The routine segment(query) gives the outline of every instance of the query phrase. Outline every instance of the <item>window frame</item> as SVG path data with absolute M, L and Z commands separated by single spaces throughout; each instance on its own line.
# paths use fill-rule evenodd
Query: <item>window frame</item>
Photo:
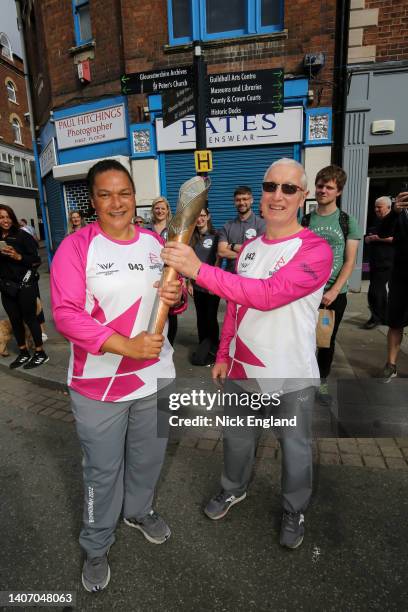
M 6 86 L 8 98 L 8 101 L 12 102 L 16 104 L 17 104 L 16 86 L 10 78 L 6 78 Z M 10 97 L 10 92 L 12 91 L 13 93 L 13 97 Z
M 279 4 L 279 21 L 276 25 L 266 26 L 261 26 L 261 7 L 262 0 L 246 0 L 246 28 L 234 30 L 216 32 L 216 33 L 207 34 L 206 5 L 205 1 L 195 0 L 189 0 L 191 13 L 191 36 L 177 37 L 174 36 L 174 25 L 172 4 L 172 0 L 167 0 L 168 18 L 169 45 L 177 45 L 188 44 L 195 40 L 208 41 L 212 41 L 229 38 L 237 38 L 279 32 L 283 31 L 283 0 L 276 0 Z
M 5 57 L 13 62 L 14 63 L 12 46 L 9 37 L 4 32 L 0 32 L 0 44 L 2 48 L 1 54 Z M 6 49 L 9 52 L 5 52 Z
M 87 39 L 81 39 L 81 23 L 80 13 L 79 9 L 87 5 L 90 10 L 90 0 L 72 0 L 72 9 L 74 21 L 74 25 L 75 37 L 77 46 L 81 46 L 85 45 L 89 43 L 93 40 L 92 31 L 92 26 L 91 29 L 91 37 Z M 90 20 L 91 27 L 92 24 Z
M 11 124 L 14 136 L 15 136 L 16 133 L 14 129 L 18 127 L 18 135 L 20 139 L 18 140 L 14 137 L 14 142 L 17 144 L 24 144 L 22 138 L 22 125 L 20 121 L 17 117 L 14 116 L 11 121 Z

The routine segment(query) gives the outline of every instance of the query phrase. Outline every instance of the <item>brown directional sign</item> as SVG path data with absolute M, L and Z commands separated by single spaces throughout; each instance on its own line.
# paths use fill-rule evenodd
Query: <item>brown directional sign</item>
M 213 117 L 220 116 L 226 116 L 245 115 L 272 112 L 283 112 L 284 90 L 284 69 L 266 69 L 264 70 L 247 70 L 239 72 L 212 74 L 208 75 L 209 116 Z
M 155 70 L 144 72 L 125 74 L 121 76 L 121 90 L 123 95 L 142 94 L 159 94 L 172 89 L 181 89 L 193 86 L 193 70 L 192 66 L 183 66 L 177 67 L 162 68 Z
M 183 89 L 170 90 L 162 94 L 163 126 L 166 127 L 190 114 L 194 114 L 194 91 L 190 88 L 185 88 Z

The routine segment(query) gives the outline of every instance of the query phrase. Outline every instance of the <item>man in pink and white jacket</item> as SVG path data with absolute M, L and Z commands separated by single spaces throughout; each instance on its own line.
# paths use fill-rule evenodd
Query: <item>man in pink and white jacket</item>
M 179 272 L 195 280 L 197 284 L 227 300 L 228 304 L 215 366 L 212 373 L 213 379 L 256 379 L 261 389 L 268 388 L 275 380 L 284 390 L 280 398 L 281 406 L 299 414 L 311 411 L 314 401 L 314 384 L 318 384 L 319 374 L 316 358 L 316 325 L 323 289 L 331 271 L 333 255 L 327 242 L 298 223 L 298 212 L 307 197 L 307 179 L 302 165 L 291 159 L 280 159 L 272 164 L 265 173 L 260 209 L 266 222 L 266 233 L 243 244 L 237 262 L 237 275 L 201 263 L 188 246 L 169 242 L 162 252 L 163 260 Z M 296 548 L 302 543 L 304 535 L 304 512 L 309 502 L 312 491 L 312 445 L 310 436 L 303 433 L 281 437 L 283 514 L 280 538 L 280 543 L 289 548 Z M 221 479 L 221 492 L 209 501 L 203 512 L 214 521 L 223 518 L 232 506 L 245 499 L 254 460 L 259 432 L 253 427 L 250 435 L 224 431 L 224 467 Z

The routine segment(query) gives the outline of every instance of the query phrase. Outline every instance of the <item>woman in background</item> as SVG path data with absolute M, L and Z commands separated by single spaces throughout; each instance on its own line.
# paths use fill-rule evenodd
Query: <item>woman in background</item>
M 87 225 L 86 221 L 80 212 L 76 210 L 71 210 L 68 216 L 68 234 L 72 234 L 79 230 Z
M 169 202 L 164 196 L 159 196 L 152 201 L 151 210 L 151 223 L 146 225 L 145 228 L 159 234 L 166 242 L 168 237 L 168 225 L 172 215 Z M 173 346 L 177 331 L 177 315 L 169 315 L 168 320 L 168 338 L 171 345 Z
M 168 225 L 172 215 L 169 203 L 167 199 L 163 196 L 159 196 L 152 201 L 151 210 L 151 222 L 144 227 L 158 234 L 166 241 L 167 239 L 167 231 Z
M 2 304 L 10 320 L 15 338 L 19 349 L 19 354 L 9 367 L 13 369 L 23 366 L 25 370 L 40 366 L 50 360 L 43 349 L 42 331 L 37 316 L 37 295 L 36 270 L 40 263 L 37 244 L 34 238 L 28 233 L 20 228 L 14 211 L 8 205 L 0 205 L 0 287 Z M 24 322 L 27 325 L 32 335 L 36 351 L 31 356 L 26 343 Z
M 217 296 L 196 284 L 194 280 L 189 282 L 188 287 L 189 294 L 194 298 L 196 311 L 199 346 L 197 350 L 192 356 L 192 360 L 193 365 L 206 365 L 215 359 L 219 341 L 219 328 L 217 316 L 220 298 Z M 212 227 L 211 217 L 208 208 L 203 208 L 198 218 L 191 242 L 193 248 L 200 261 L 214 266 L 218 265 L 217 251 L 218 243 L 218 236 L 216 230 Z

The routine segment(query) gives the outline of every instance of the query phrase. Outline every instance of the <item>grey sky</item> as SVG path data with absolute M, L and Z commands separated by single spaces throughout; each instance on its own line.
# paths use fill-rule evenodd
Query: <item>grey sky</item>
M 0 31 L 6 33 L 11 43 L 13 52 L 14 53 L 21 57 L 22 53 L 21 49 L 19 32 L 17 26 L 17 16 L 15 2 L 14 0 L 0 0 L 0 12 L 1 18 Z

